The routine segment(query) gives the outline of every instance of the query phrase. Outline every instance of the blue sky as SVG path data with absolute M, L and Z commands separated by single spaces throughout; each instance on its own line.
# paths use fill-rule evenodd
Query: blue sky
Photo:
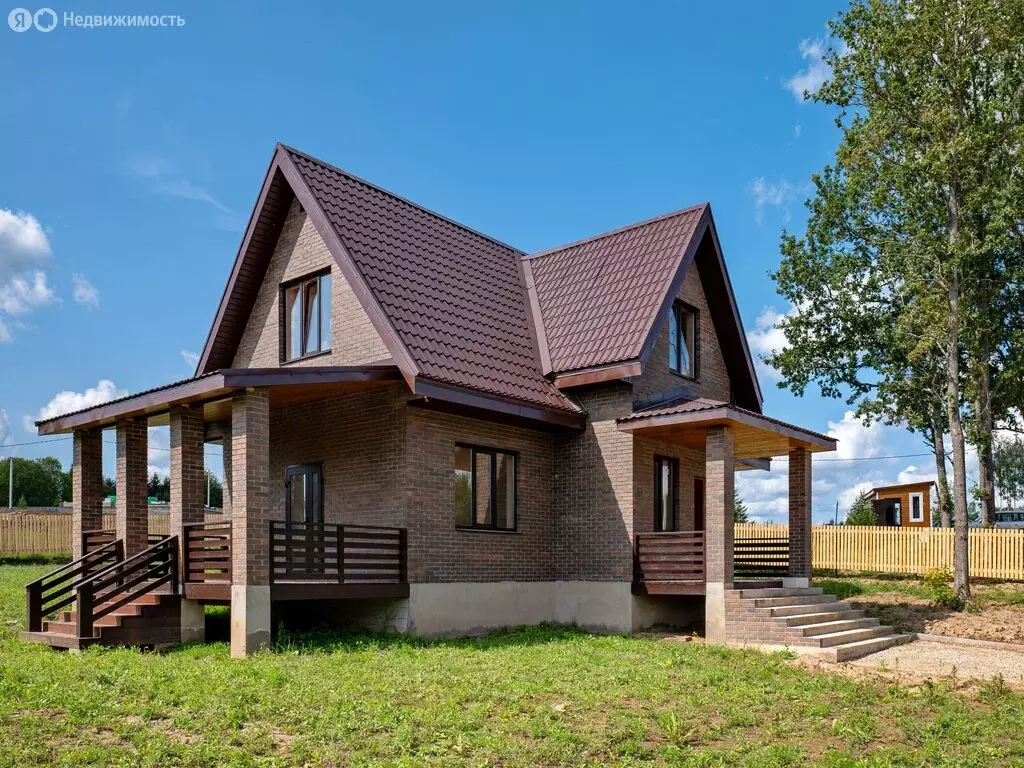
M 31 441 L 27 418 L 186 377 L 203 343 L 275 142 L 283 141 L 525 250 L 549 247 L 701 201 L 710 200 L 749 338 L 756 352 L 779 342 L 770 320 L 786 310 L 766 273 L 778 264 L 780 228 L 802 229 L 809 176 L 830 160 L 838 139 L 829 111 L 798 96 L 827 76 L 819 51 L 836 6 L 810 1 L 787 3 L 456 3 L 260 3 L 145 4 L 148 13 L 177 13 L 186 24 L 168 28 L 57 28 L 48 33 L 0 28 L 0 69 L 6 74 L 0 120 L 0 260 L 0 445 Z M 929 458 L 879 459 L 925 451 L 920 439 L 898 429 L 864 428 L 844 416 L 849 406 L 811 394 L 800 400 L 776 388 L 772 371 L 760 371 L 768 414 L 841 437 L 840 450 L 816 465 L 815 518 L 831 518 L 837 499 L 844 510 L 856 486 L 932 472 Z M 739 486 L 753 513 L 768 519 L 785 510 L 785 466 L 779 472 L 742 474 Z M 103 15 L 139 12 L 139 4 L 95 2 L 55 11 Z M 50 454 L 70 460 L 69 440 L 0 450 L 30 457 Z M 166 468 L 166 435 L 157 433 L 149 459 L 155 468 Z M 208 466 L 220 473 L 217 448 L 209 449 Z

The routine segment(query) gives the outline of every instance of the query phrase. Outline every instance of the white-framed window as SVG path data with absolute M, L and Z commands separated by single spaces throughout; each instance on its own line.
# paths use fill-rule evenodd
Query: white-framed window
M 923 509 L 923 493 L 919 492 L 909 493 L 909 503 L 910 507 L 909 516 L 910 522 L 923 522 L 924 518 Z
M 698 375 L 698 342 L 699 314 L 695 308 L 677 301 L 673 306 L 669 320 L 669 367 L 670 371 L 691 379 L 696 379 Z
M 331 276 L 329 272 L 285 284 L 282 288 L 283 300 L 283 320 L 285 325 L 283 361 L 289 361 L 329 351 L 332 343 L 331 310 L 332 305 Z

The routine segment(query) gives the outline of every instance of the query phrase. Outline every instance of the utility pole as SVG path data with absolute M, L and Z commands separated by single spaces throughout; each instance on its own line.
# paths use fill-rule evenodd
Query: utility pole
M 207 492 L 206 505 L 208 509 L 211 505 L 211 487 L 210 472 L 206 470 Z
M 9 470 L 9 492 L 8 507 L 13 510 L 13 452 L 8 458 Z

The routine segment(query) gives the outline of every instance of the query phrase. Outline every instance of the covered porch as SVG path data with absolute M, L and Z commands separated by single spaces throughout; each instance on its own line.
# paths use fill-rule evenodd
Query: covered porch
M 327 521 L 307 499 L 323 494 L 322 482 L 286 488 L 285 472 L 277 473 L 270 440 L 270 412 L 393 386 L 403 380 L 396 366 L 387 361 L 377 364 L 332 368 L 228 369 L 39 423 L 40 434 L 73 433 L 73 564 L 29 591 L 29 630 L 39 630 L 44 616 L 70 606 L 83 630 L 94 630 L 110 612 L 153 597 L 150 593 L 173 594 L 180 603 L 181 641 L 202 639 L 205 603 L 230 604 L 232 654 L 243 656 L 270 641 L 272 604 L 277 601 L 408 597 L 406 530 L 400 525 L 351 524 Z M 170 535 L 156 542 L 149 534 L 147 497 L 148 427 L 169 426 L 170 444 Z M 224 516 L 206 519 L 204 444 L 222 444 L 224 460 Z M 115 530 L 102 530 L 102 435 L 106 428 L 116 432 L 116 477 Z
M 717 642 L 726 640 L 727 595 L 738 589 L 809 587 L 811 574 L 812 453 L 835 450 L 835 439 L 723 402 L 696 399 L 639 410 L 618 421 L 618 430 L 640 437 L 704 453 L 704 493 L 702 529 L 647 533 L 637 532 L 633 535 L 634 568 L 633 593 L 643 595 L 704 595 L 707 639 Z M 789 481 L 789 541 L 776 539 L 736 539 L 734 520 L 734 473 L 738 470 L 767 469 L 773 457 L 787 457 Z

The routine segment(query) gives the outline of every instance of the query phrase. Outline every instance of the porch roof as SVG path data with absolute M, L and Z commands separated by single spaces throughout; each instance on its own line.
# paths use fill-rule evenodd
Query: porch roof
M 79 411 L 36 422 L 39 434 L 44 435 L 68 433 L 78 429 L 99 428 L 113 425 L 116 421 L 131 418 L 148 417 L 152 426 L 164 423 L 171 408 L 175 406 L 204 404 L 204 421 L 217 421 L 231 417 L 227 399 L 236 391 L 254 387 L 269 388 L 272 406 L 318 399 L 352 392 L 403 380 L 398 367 L 389 360 L 358 366 L 304 367 L 223 369 L 113 400 Z
M 812 452 L 822 452 L 835 450 L 837 442 L 834 438 L 774 419 L 722 401 L 699 398 L 677 401 L 636 411 L 616 421 L 620 430 L 694 448 L 703 448 L 706 430 L 713 426 L 731 426 L 735 434 L 735 457 L 740 458 L 762 458 L 787 454 L 790 449 L 800 447 Z

